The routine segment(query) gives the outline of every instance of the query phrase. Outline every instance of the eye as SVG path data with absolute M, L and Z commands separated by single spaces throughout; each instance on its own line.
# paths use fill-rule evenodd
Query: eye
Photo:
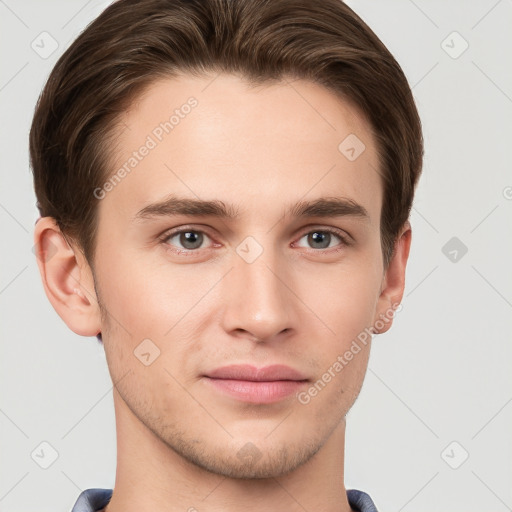
M 206 240 L 211 240 L 210 236 L 203 231 L 186 227 L 164 233 L 159 239 L 167 248 L 177 253 L 185 255 L 199 253 L 200 249 L 213 247 L 213 243 L 205 247 Z M 332 249 L 337 252 L 350 245 L 350 243 L 340 230 L 329 228 L 323 228 L 319 229 L 315 229 L 305 233 L 299 240 L 298 246 L 305 247 L 299 243 L 305 238 L 311 250 L 315 252 L 319 250 L 328 249 Z
M 179 230 L 165 233 L 161 238 L 162 243 L 176 247 L 177 252 L 197 251 L 203 244 L 205 240 L 210 238 L 205 232 L 192 229 L 181 229 Z
M 324 229 L 316 229 L 305 234 L 299 240 L 306 238 L 306 241 L 314 250 L 319 249 L 328 249 L 334 247 L 338 247 L 337 251 L 349 244 L 346 238 L 338 230 L 322 228 Z M 341 243 L 335 244 L 337 238 Z

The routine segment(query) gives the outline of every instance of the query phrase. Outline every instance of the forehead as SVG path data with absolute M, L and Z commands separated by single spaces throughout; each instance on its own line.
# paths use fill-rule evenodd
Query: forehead
M 220 74 L 201 77 L 183 76 L 155 81 L 137 98 L 119 120 L 114 151 L 111 157 L 111 173 L 109 190 L 100 206 L 101 210 L 114 208 L 120 217 L 130 218 L 143 207 L 171 193 L 184 197 L 219 200 L 236 207 L 241 217 L 259 209 L 259 216 L 281 212 L 282 205 L 323 196 L 341 196 L 365 206 L 373 222 L 379 222 L 382 188 L 377 154 L 371 128 L 364 117 L 352 106 L 321 86 L 305 80 L 285 80 L 255 87 L 235 75 Z

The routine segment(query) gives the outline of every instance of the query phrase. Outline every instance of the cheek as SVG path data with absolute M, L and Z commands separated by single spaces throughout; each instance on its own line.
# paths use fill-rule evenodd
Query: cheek
M 346 267 L 332 268 L 314 274 L 310 273 L 306 278 L 301 278 L 302 282 L 304 301 L 309 307 L 314 315 L 320 319 L 328 338 L 333 339 L 332 350 L 340 350 L 366 328 L 370 327 L 374 317 L 377 303 L 380 282 L 375 272 L 371 272 L 363 265 L 347 265 Z
M 148 336 L 152 334 L 160 338 L 164 337 L 193 310 L 216 284 L 220 270 L 212 268 L 199 269 L 193 264 L 179 265 L 167 261 L 157 249 L 150 255 L 144 255 L 127 253 L 110 256 L 101 269 L 101 276 L 105 284 L 104 300 L 110 312 L 134 336 Z
M 121 378 L 127 370 L 131 370 L 133 379 L 140 379 L 139 390 L 166 383 L 178 393 L 180 388 L 165 369 L 184 383 L 192 382 L 196 376 L 189 363 L 203 346 L 197 341 L 203 339 L 203 331 L 207 328 L 216 305 L 213 293 L 209 293 L 224 272 L 211 268 L 200 271 L 193 265 L 176 265 L 162 259 L 129 257 L 119 254 L 105 261 L 100 273 L 105 293 L 101 295 L 109 312 L 107 335 L 109 339 L 105 344 L 107 359 L 116 379 Z M 144 366 L 144 361 L 137 359 L 137 355 L 150 360 L 157 354 L 151 366 Z M 157 386 L 155 393 L 159 393 Z

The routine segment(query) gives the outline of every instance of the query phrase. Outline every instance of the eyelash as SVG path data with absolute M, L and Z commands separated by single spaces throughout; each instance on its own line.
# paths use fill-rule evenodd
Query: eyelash
M 195 255 L 201 251 L 201 249 L 182 249 L 176 248 L 167 243 L 168 240 L 173 237 L 182 233 L 190 232 L 199 233 L 208 236 L 211 240 L 212 238 L 206 231 L 192 228 L 185 227 L 174 230 L 168 231 L 158 237 L 159 242 L 166 246 L 166 249 L 178 254 L 186 256 L 191 256 Z M 340 251 L 351 245 L 347 237 L 343 235 L 341 231 L 333 228 L 319 228 L 317 229 L 312 229 L 301 234 L 298 240 L 309 234 L 317 232 L 322 233 L 328 233 L 334 235 L 339 238 L 341 243 L 338 246 L 330 248 L 318 249 L 309 248 L 309 252 L 317 253 L 325 253 L 332 254 Z

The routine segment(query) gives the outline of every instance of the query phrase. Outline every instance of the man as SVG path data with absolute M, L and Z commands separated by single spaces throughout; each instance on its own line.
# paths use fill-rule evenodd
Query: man
M 317 2 L 302 0 L 121 0 L 111 5 L 79 36 L 55 66 L 37 106 L 30 137 L 31 159 L 40 214 L 34 234 L 39 253 L 38 263 L 45 291 L 54 308 L 74 333 L 97 337 L 103 344 L 113 384 L 117 437 L 117 469 L 114 489 L 87 489 L 77 500 L 73 511 L 231 511 L 272 510 L 376 511 L 372 498 L 362 491 L 344 489 L 344 418 L 358 396 L 366 371 L 372 335 L 389 329 L 402 297 L 411 239 L 409 214 L 421 168 L 423 147 L 420 122 L 408 84 L 398 64 L 377 37 L 347 6 L 337 0 Z

